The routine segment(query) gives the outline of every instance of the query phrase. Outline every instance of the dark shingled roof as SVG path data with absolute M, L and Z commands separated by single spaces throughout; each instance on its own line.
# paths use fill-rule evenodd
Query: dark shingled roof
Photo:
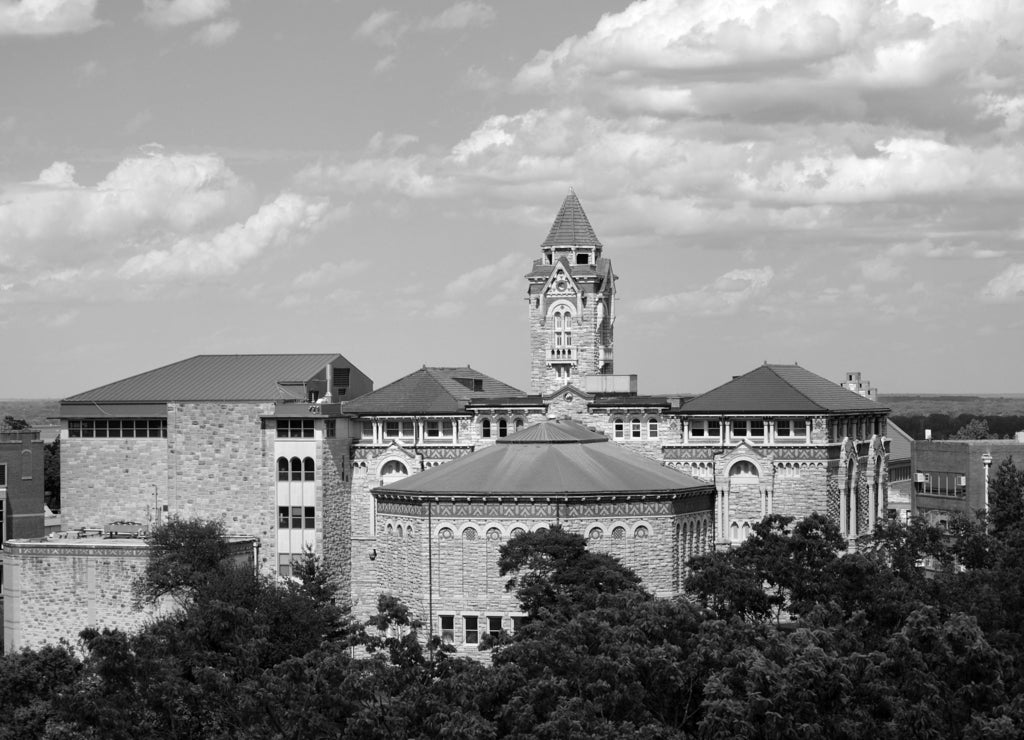
M 797 365 L 773 365 L 765 364 L 683 404 L 681 413 L 752 413 L 792 413 L 855 412 L 880 413 L 890 411 L 885 407 Z
M 571 190 L 565 198 L 546 239 L 540 246 L 544 247 L 567 246 L 603 246 L 597 237 L 574 191 Z
M 258 355 L 200 355 L 99 387 L 64 399 L 62 403 L 120 402 L 124 403 L 210 401 L 273 401 L 302 396 L 302 390 L 283 389 L 278 383 L 305 383 L 323 371 L 328 362 L 336 367 L 354 367 L 341 354 Z
M 662 465 L 609 440 L 573 421 L 562 420 L 540 422 L 482 449 L 444 465 L 426 470 L 376 490 L 385 493 L 408 494 L 497 496 L 502 495 L 621 495 L 668 494 L 690 495 L 710 493 L 712 486 L 679 471 Z
M 344 413 L 369 414 L 455 414 L 464 412 L 468 402 L 477 402 L 491 398 L 526 397 L 524 392 L 469 367 L 424 367 L 386 386 L 346 403 L 343 408 Z M 473 390 L 473 380 L 481 380 L 482 390 L 478 391 Z

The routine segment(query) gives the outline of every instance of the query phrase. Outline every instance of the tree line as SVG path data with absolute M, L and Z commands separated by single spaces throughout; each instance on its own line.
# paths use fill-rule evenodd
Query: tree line
M 296 563 L 296 579 L 280 582 L 228 565 L 221 528 L 214 523 L 173 519 L 153 535 L 153 555 L 135 591 L 140 602 L 172 597 L 181 607 L 135 634 L 92 629 L 81 632 L 81 653 L 59 644 L 0 658 L 0 739 L 9 738 L 393 738 L 1019 738 L 1024 734 L 1024 472 L 1007 459 L 993 476 L 989 517 L 958 520 L 946 531 L 919 522 L 880 522 L 869 545 L 850 555 L 836 526 L 825 517 L 766 517 L 743 544 L 690 560 L 684 598 L 654 598 L 632 571 L 607 554 L 590 552 L 583 538 L 557 527 L 512 538 L 500 550 L 499 566 L 530 619 L 515 635 L 484 636 L 487 662 L 457 657 L 439 639 L 425 643 L 422 626 L 399 600 L 382 594 L 375 617 L 360 625 L 335 603 L 333 587 L 315 556 Z
M 892 415 L 888 418 L 914 439 L 921 440 L 925 438 L 925 431 L 930 430 L 933 439 L 1013 439 L 1016 432 L 1024 430 L 1024 415 L 1003 415 L 947 414 L 933 413 L 926 415 Z

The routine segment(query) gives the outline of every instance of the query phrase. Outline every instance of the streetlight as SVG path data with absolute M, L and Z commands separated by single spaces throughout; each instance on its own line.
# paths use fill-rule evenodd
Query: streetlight
M 980 456 L 984 467 L 984 509 L 987 516 L 989 508 L 989 483 L 990 469 L 993 459 L 991 453 L 987 451 Z

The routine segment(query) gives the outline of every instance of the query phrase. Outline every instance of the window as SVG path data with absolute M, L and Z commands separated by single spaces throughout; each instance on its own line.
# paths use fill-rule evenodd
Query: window
M 395 460 L 391 460 L 384 464 L 384 465 L 381 469 L 381 476 L 396 475 L 407 475 L 408 471 L 405 465 L 399 461 Z
M 622 439 L 624 436 L 624 423 L 622 419 L 616 418 L 614 421 L 614 439 Z
M 918 479 L 915 486 L 918 493 L 929 495 L 964 497 L 966 493 L 966 476 L 961 473 L 942 471 L 918 472 Z
M 631 437 L 635 439 L 641 438 L 641 421 L 638 417 L 631 420 Z
M 284 457 L 280 457 L 277 462 L 278 468 L 278 481 L 289 481 L 289 464 L 288 459 Z
M 637 527 L 634 532 L 634 538 L 641 539 L 645 539 L 649 537 L 649 529 L 645 526 L 642 525 Z
M 521 536 L 525 534 L 525 530 L 519 527 L 515 527 L 511 533 L 511 537 L 517 537 Z
M 148 437 L 161 438 L 167 438 L 167 419 L 82 419 L 80 420 L 70 420 L 68 424 L 69 438 L 80 438 L 111 437 L 118 438 L 144 438 Z
M 402 421 L 394 420 L 384 422 L 384 436 L 387 438 L 414 438 L 414 423 L 410 420 L 404 420 Z
M 449 438 L 453 437 L 453 422 L 449 420 L 438 421 L 426 421 L 426 437 L 430 439 Z
M 298 457 L 292 457 L 290 463 L 291 473 L 290 477 L 292 481 L 302 481 L 302 463 Z
M 650 418 L 648 421 L 648 434 L 649 438 L 658 438 L 659 434 L 659 423 L 657 418 Z
M 729 476 L 747 476 L 758 477 L 759 473 L 757 467 L 751 461 L 745 460 L 740 460 L 733 464 L 729 471 Z
M 465 638 L 465 644 L 477 644 L 479 641 L 478 618 L 477 616 L 464 616 Z
M 481 434 L 482 438 L 491 438 L 491 423 L 490 419 L 483 419 L 481 423 Z
M 329 420 L 325 420 L 325 436 L 328 438 L 336 438 L 336 421 L 332 419 L 327 419 Z
M 283 529 L 315 529 L 315 507 L 298 507 L 278 506 L 278 528 Z
M 511 620 L 512 632 L 515 633 L 519 632 L 528 621 L 528 618 L 525 616 L 511 616 Z
M 312 438 L 314 435 L 314 419 L 278 419 L 276 424 L 277 428 L 277 437 L 282 438 Z
M 315 464 L 312 458 L 306 457 L 303 461 L 303 476 L 305 481 L 315 481 Z
M 589 264 L 589 253 L 578 253 L 576 256 L 576 264 L 580 265 L 584 265 Z
M 603 536 L 603 530 L 599 527 L 593 527 L 588 534 L 589 539 L 594 540 L 600 540 Z
M 486 535 L 487 540 L 492 541 L 499 541 L 502 539 L 501 532 L 498 528 L 492 527 L 487 530 Z
M 764 438 L 764 424 L 763 420 L 747 419 L 735 419 L 731 421 L 732 437 L 737 438 Z
M 361 427 L 361 437 L 364 439 L 373 439 L 374 435 L 373 422 L 369 421 L 363 421 Z
M 443 527 L 439 532 L 439 539 L 444 540 L 452 540 L 454 536 L 454 533 L 452 529 L 447 527 Z
M 454 628 L 454 615 L 439 615 L 439 619 L 441 639 L 444 644 L 454 644 L 455 639 Z
M 625 538 L 625 531 L 624 527 L 620 526 L 616 526 L 612 531 L 612 539 L 620 540 Z
M 498 436 L 503 438 L 507 436 L 508 432 L 508 424 L 506 419 L 503 418 L 498 421 Z
M 467 527 L 463 532 L 463 538 L 466 540 L 475 540 L 478 538 L 478 534 L 477 530 L 473 527 Z
M 7 484 L 7 469 L 6 464 L 0 464 L 0 487 L 5 487 Z
M 516 418 L 514 421 L 514 430 L 517 432 L 523 429 L 524 423 L 521 418 Z
M 690 437 L 720 438 L 721 434 L 719 420 L 701 419 L 695 419 L 691 421 L 690 432 Z
M 802 419 L 780 419 L 776 421 L 776 436 L 780 438 L 801 438 L 806 437 L 806 422 Z
M 487 616 L 488 628 L 488 633 L 494 638 L 498 638 L 503 629 L 502 624 L 502 616 Z

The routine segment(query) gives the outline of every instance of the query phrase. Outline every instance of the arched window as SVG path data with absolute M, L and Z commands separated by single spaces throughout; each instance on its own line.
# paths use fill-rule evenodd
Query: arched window
M 635 439 L 641 438 L 641 420 L 638 418 L 633 418 L 631 421 L 631 437 Z
M 283 457 L 279 457 L 277 462 L 278 468 L 278 481 L 289 481 L 289 464 L 287 458 Z
M 640 539 L 644 539 L 649 537 L 649 529 L 645 526 L 642 525 L 637 527 L 634 531 L 634 538 Z
M 519 527 L 515 527 L 511 532 L 511 537 L 515 538 L 521 536 L 525 534 L 525 530 Z
M 740 460 L 733 464 L 729 472 L 730 477 L 742 476 L 749 477 L 758 477 L 758 471 L 756 467 L 751 461 L 745 460 Z
M 307 481 L 315 481 L 315 464 L 313 459 L 307 456 L 303 461 L 304 479 Z
M 503 419 L 499 419 L 498 426 L 498 436 L 503 438 L 507 436 L 508 432 L 508 423 L 506 419 L 502 418 Z
M 395 460 L 392 460 L 385 463 L 381 470 L 381 476 L 392 475 L 407 475 L 408 471 L 405 465 L 399 461 Z
M 391 536 L 394 532 L 392 524 L 388 523 L 386 527 L 386 535 Z
M 739 527 L 737 523 L 733 522 L 730 528 L 730 537 L 732 541 L 739 541 Z
M 478 534 L 477 530 L 473 527 L 467 527 L 463 532 L 463 538 L 466 540 L 475 540 L 478 538 Z
M 487 530 L 486 536 L 489 541 L 501 541 L 501 532 L 497 527 L 492 527 Z
M 657 418 L 650 418 L 648 421 L 648 434 L 649 438 L 657 438 L 659 435 L 659 423 Z
M 439 539 L 444 540 L 450 540 L 454 538 L 454 533 L 452 529 L 447 527 L 445 527 L 439 530 Z
M 521 418 L 516 418 L 514 422 L 514 430 L 518 432 L 523 429 L 524 423 Z
M 616 526 L 612 531 L 612 538 L 617 540 L 624 539 L 626 534 L 625 529 L 621 526 Z
M 603 530 L 599 527 L 593 527 L 589 532 L 588 537 L 592 540 L 600 540 L 603 536 Z
M 749 523 L 745 522 L 744 523 L 741 531 L 742 539 L 746 540 L 750 536 L 751 532 L 751 528 Z
M 397 534 L 398 538 L 404 538 L 404 529 L 402 525 L 397 526 Z
M 622 439 L 624 435 L 624 424 L 623 419 L 617 417 L 614 421 L 614 439 Z
M 297 457 L 293 457 L 290 462 L 291 472 L 291 481 L 302 481 L 302 461 Z
M 482 438 L 491 438 L 491 423 L 490 419 L 484 418 L 481 423 L 481 434 Z

